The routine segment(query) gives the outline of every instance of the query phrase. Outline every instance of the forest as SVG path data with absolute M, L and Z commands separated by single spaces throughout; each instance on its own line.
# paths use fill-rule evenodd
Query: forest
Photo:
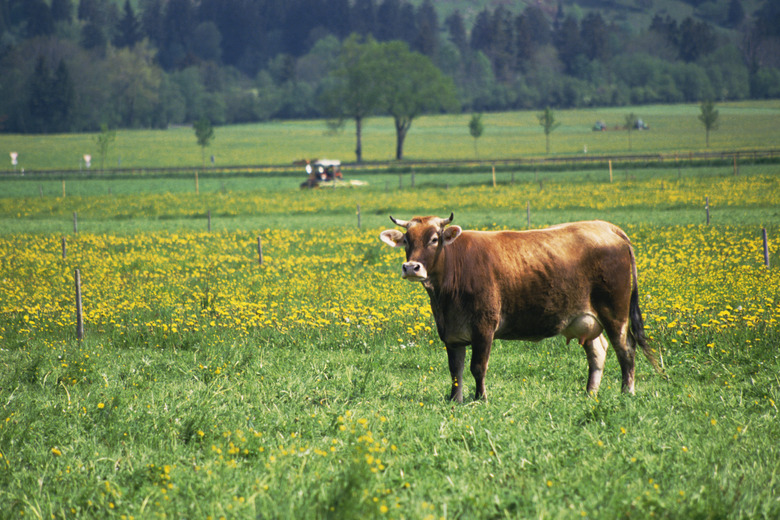
M 207 118 L 216 125 L 280 119 L 334 117 L 332 87 L 344 73 L 348 42 L 404 42 L 410 52 L 431 64 L 454 85 L 456 103 L 429 104 L 426 110 L 476 112 L 550 107 L 563 108 L 773 98 L 780 97 L 780 2 L 751 2 L 748 11 L 741 0 L 685 0 L 699 15 L 677 19 L 663 10 L 653 11 L 654 0 L 626 0 L 633 8 L 654 14 L 648 26 L 635 28 L 602 14 L 600 0 L 537 2 L 511 11 L 506 2 L 493 4 L 468 17 L 456 9 L 443 17 L 436 1 L 393 0 L 0 0 L 0 132 L 47 133 L 94 131 L 104 125 L 113 128 L 164 128 Z

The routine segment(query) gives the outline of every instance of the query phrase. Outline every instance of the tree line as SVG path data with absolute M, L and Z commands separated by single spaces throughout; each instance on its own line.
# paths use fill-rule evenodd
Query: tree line
M 414 100 L 420 112 L 461 110 L 474 112 L 551 107 L 559 108 L 780 97 L 780 3 L 768 0 L 755 13 L 744 13 L 738 0 L 719 0 L 705 4 L 723 4 L 717 25 L 691 18 L 680 20 L 658 15 L 639 32 L 605 19 L 597 12 L 559 6 L 552 12 L 530 5 L 517 14 L 504 7 L 479 12 L 469 28 L 460 12 L 441 20 L 431 0 L 415 5 L 406 0 L 93 0 L 0 0 L 0 131 L 13 132 L 95 131 L 105 125 L 112 128 L 159 127 L 191 123 L 205 117 L 215 124 L 252 122 L 278 118 L 328 117 L 334 123 L 356 117 L 344 90 L 346 61 L 357 46 L 376 46 L 377 72 L 398 85 L 410 69 L 396 68 L 431 64 L 446 80 L 447 99 L 430 98 L 440 91 L 418 90 Z M 396 109 L 402 103 L 383 94 L 365 115 L 390 114 L 395 119 L 399 156 L 410 121 Z

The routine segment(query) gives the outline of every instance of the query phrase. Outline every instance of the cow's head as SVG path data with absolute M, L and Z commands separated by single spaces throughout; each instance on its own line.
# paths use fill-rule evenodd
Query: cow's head
M 462 232 L 462 228 L 456 225 L 446 227 L 454 219 L 452 213 L 449 218 L 445 219 L 432 216 L 422 217 L 414 217 L 408 221 L 397 219 L 389 217 L 395 224 L 406 229 L 406 234 L 394 229 L 383 231 L 380 235 L 381 240 L 392 247 L 405 247 L 406 261 L 402 267 L 402 277 L 410 281 L 426 281 L 434 270 L 444 248 L 453 242 Z

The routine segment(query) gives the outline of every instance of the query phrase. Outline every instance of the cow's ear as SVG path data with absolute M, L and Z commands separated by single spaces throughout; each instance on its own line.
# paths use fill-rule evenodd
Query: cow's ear
M 404 244 L 404 235 L 400 231 L 393 229 L 383 231 L 380 235 L 380 239 L 387 244 L 392 247 L 402 247 Z
M 456 225 L 452 225 L 444 229 L 442 233 L 443 245 L 446 246 L 450 244 L 461 235 L 462 231 L 461 227 Z

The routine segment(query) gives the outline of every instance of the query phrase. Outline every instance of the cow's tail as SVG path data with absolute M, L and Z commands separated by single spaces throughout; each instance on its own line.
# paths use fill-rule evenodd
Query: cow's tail
M 656 358 L 656 350 L 649 346 L 647 340 L 644 328 L 644 322 L 639 304 L 638 281 L 638 272 L 633 248 L 627 236 L 623 232 L 622 235 L 628 243 L 632 270 L 632 289 L 630 298 L 629 319 L 629 329 L 628 340 L 635 348 L 638 343 L 648 360 L 659 373 L 664 373 L 664 365 L 661 350 L 657 350 L 658 358 Z

